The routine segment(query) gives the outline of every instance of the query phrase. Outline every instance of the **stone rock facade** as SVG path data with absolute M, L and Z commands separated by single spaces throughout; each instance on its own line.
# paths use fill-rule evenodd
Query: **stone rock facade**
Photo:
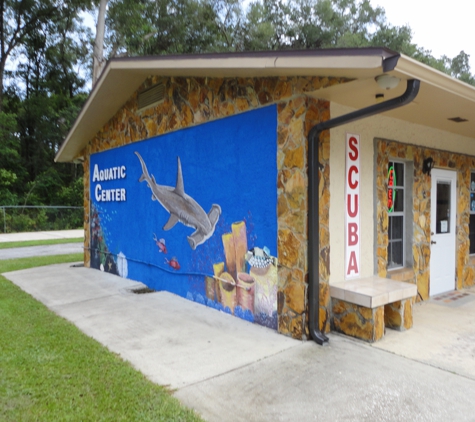
M 475 260 L 469 255 L 470 185 L 470 179 L 471 171 L 475 170 L 475 157 L 406 144 L 388 140 L 378 139 L 375 146 L 376 154 L 376 188 L 377 272 L 379 276 L 392 278 L 417 284 L 418 294 L 417 300 L 425 300 L 429 298 L 430 272 L 431 177 L 422 173 L 423 160 L 427 157 L 433 157 L 435 167 L 448 169 L 457 171 L 457 190 L 456 275 L 457 290 L 475 285 Z M 413 239 L 412 244 L 413 266 L 401 271 L 387 271 L 388 229 L 387 194 L 387 176 L 388 162 L 392 159 L 398 159 L 413 162 L 412 204 L 407 204 L 413 208 Z
M 336 299 L 332 299 L 333 320 L 333 328 L 337 331 L 349 336 L 364 340 L 371 343 L 379 340 L 384 336 L 385 328 L 385 307 L 381 306 L 376 308 L 368 308 L 341 300 Z
M 384 308 L 384 319 L 385 327 L 391 328 L 400 331 L 404 331 L 413 327 L 413 299 L 407 299 L 403 301 L 399 301 L 385 305 Z
M 150 77 L 90 142 L 81 154 L 84 158 L 85 258 L 85 263 L 88 267 L 90 262 L 89 213 L 89 154 L 106 150 L 268 105 L 277 103 L 278 115 L 277 139 L 278 149 L 276 160 L 278 172 L 277 191 L 279 283 L 278 302 L 279 332 L 300 339 L 308 338 L 307 301 L 307 170 L 306 156 L 308 132 L 313 125 L 330 118 L 329 102 L 320 101 L 309 95 L 323 87 L 346 82 L 342 79 L 309 77 L 273 78 L 165 78 Z M 328 332 L 330 301 L 328 284 L 329 278 L 329 204 L 330 200 L 329 133 L 324 133 L 321 137 L 320 153 L 322 169 L 320 175 L 320 273 L 321 277 L 320 294 L 320 328 Z M 165 98 L 161 103 L 141 111 L 137 109 L 137 93 L 159 82 L 165 83 Z

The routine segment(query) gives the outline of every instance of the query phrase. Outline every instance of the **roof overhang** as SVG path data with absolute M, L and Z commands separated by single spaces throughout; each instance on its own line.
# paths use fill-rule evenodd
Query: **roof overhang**
M 328 87 L 306 94 L 358 109 L 375 103 L 375 95 L 383 93 L 387 100 L 400 95 L 405 89 L 405 83 L 390 91 L 381 91 L 374 78 L 384 73 L 394 75 L 402 80 L 417 79 L 421 80 L 421 91 L 413 104 L 384 114 L 389 116 L 470 137 L 475 137 L 475 88 L 405 56 L 384 48 L 363 48 L 359 49 L 335 49 L 214 54 L 120 58 L 109 61 L 57 154 L 55 160 L 61 162 L 73 161 L 96 134 L 115 114 L 149 76 L 180 77 L 229 77 L 320 76 L 349 78 L 351 82 Z M 469 121 L 461 123 L 456 123 L 447 119 L 461 116 Z

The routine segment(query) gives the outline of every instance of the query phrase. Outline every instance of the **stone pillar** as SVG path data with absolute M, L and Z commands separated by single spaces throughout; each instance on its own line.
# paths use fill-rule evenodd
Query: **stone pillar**
M 413 299 L 407 299 L 405 300 L 396 302 L 388 304 L 384 306 L 384 322 L 386 327 L 394 329 L 400 331 L 404 331 L 413 327 Z
M 332 322 L 333 329 L 346 335 L 353 337 L 372 343 L 378 341 L 384 336 L 385 328 L 384 306 L 373 308 L 368 308 L 343 301 L 342 300 L 332 299 L 333 315 Z

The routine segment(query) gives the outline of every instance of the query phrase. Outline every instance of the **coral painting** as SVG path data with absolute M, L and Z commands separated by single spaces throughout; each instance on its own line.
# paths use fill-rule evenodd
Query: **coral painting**
M 256 247 L 249 251 L 247 249 L 246 222 L 232 223 L 232 232 L 222 235 L 223 246 L 225 253 L 225 261 L 213 264 L 214 277 L 206 277 L 206 296 L 209 300 L 208 305 L 250 321 L 256 322 L 267 327 L 277 329 L 277 259 L 271 256 L 268 248 L 261 249 Z M 246 260 L 250 267 L 246 272 Z

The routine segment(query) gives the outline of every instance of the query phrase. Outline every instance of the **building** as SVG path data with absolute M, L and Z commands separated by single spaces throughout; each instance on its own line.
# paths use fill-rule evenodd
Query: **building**
M 412 304 L 440 293 L 471 286 L 475 281 L 475 88 L 405 56 L 383 48 L 364 48 L 129 58 L 111 59 L 57 154 L 56 161 L 83 162 L 85 175 L 85 265 L 144 282 L 154 290 L 166 290 L 300 339 L 312 337 L 320 344 L 327 340 L 324 333 L 332 329 L 372 342 L 382 338 L 386 327 L 404 330 L 412 326 Z

